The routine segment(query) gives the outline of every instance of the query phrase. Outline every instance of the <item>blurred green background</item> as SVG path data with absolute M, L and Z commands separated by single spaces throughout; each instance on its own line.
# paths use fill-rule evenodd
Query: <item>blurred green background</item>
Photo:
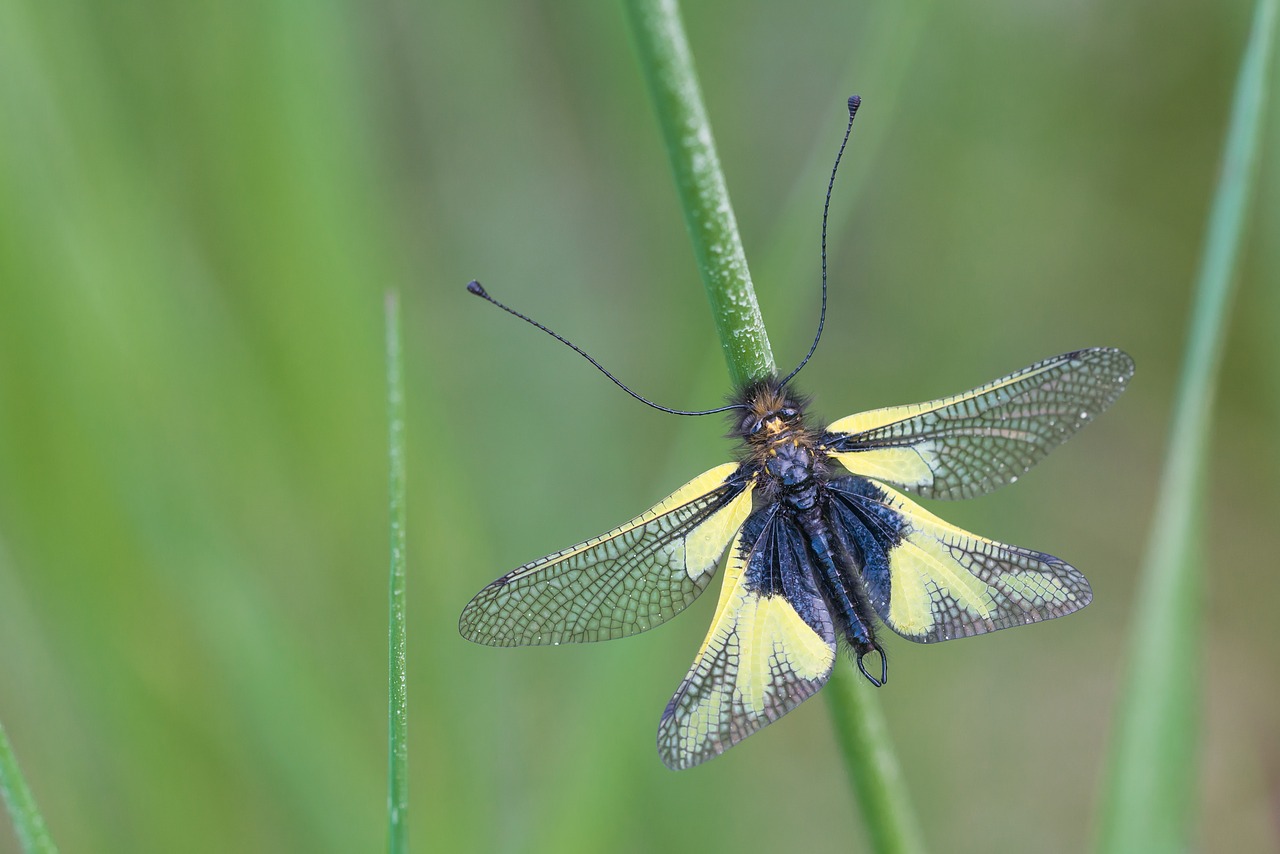
M 456 617 L 472 593 L 507 569 L 625 520 L 731 452 L 717 419 L 678 419 L 640 407 L 565 349 L 465 294 L 469 277 L 572 338 L 642 392 L 676 408 L 712 406 L 727 392 L 724 366 L 620 6 L 587 2 L 56 3 L 0 0 L 0 713 L 55 836 L 65 851 L 377 851 L 385 842 L 387 532 L 382 293 L 402 291 L 409 402 L 411 839 L 418 851 L 857 850 L 862 834 L 820 699 L 702 769 L 673 775 L 654 753 L 656 720 L 706 632 L 715 593 L 660 631 L 607 645 L 515 651 L 474 647 L 457 636 Z M 1087 844 L 1186 321 L 1189 293 L 1251 3 L 771 3 L 689 2 L 684 16 L 774 350 L 788 368 L 804 353 L 816 318 L 820 200 L 852 91 L 865 98 L 834 202 L 828 335 L 801 379 L 823 417 L 954 393 L 1068 348 L 1111 343 L 1134 354 L 1139 374 L 1115 409 L 1014 487 L 976 501 L 930 508 L 965 528 L 1068 558 L 1092 579 L 1096 604 L 1068 620 L 933 648 L 889 639 L 895 678 L 880 695 L 931 846 L 943 851 L 1077 851 Z M 1221 387 L 1213 459 L 1201 840 L 1205 850 L 1276 850 L 1280 743 L 1276 564 L 1280 417 L 1280 166 L 1266 155 Z M 1280 145 L 1274 104 L 1267 152 Z M 16 844 L 0 817 L 0 851 Z

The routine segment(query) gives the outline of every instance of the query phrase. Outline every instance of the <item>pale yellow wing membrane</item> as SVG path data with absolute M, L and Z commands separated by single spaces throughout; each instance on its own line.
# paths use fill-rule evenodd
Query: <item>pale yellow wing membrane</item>
M 739 475 L 740 464 L 728 463 L 698 476 L 646 512 L 603 535 L 522 566 L 484 588 L 463 610 L 459 625 L 462 636 L 479 643 L 498 646 L 537 645 L 605 640 L 640 633 L 664 622 L 690 604 L 708 584 L 725 549 L 750 512 L 754 482 Z
M 878 409 L 844 418 L 830 424 L 823 442 L 829 454 L 850 473 L 875 478 L 929 498 L 955 499 L 973 497 L 1012 482 L 1114 402 L 1133 374 L 1133 361 L 1125 352 L 1112 348 L 1093 348 L 1057 356 L 963 394 L 924 403 Z
M 843 478 L 832 482 L 833 515 L 842 529 L 852 531 L 850 547 L 861 557 L 863 581 L 873 608 L 891 629 L 910 640 L 927 643 L 973 635 L 1064 616 L 1089 604 L 1092 596 L 1088 582 L 1079 571 L 1054 556 L 996 542 L 967 532 L 936 517 L 901 494 L 859 478 Z
M 780 517 L 750 532 L 751 520 L 732 547 L 715 618 L 693 665 L 664 712 L 658 732 L 659 755 L 670 769 L 684 769 L 708 760 L 785 714 L 818 690 L 829 677 L 837 650 L 831 618 L 806 569 L 800 539 L 778 529 Z M 774 575 L 786 577 L 775 590 L 765 590 L 758 581 L 764 564 L 769 562 Z M 754 544 L 744 547 L 743 538 Z

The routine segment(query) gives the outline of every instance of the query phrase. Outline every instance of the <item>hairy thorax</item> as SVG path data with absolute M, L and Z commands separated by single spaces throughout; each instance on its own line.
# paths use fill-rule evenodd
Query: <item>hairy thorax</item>
M 776 380 L 764 380 L 744 389 L 739 399 L 744 406 L 745 414 L 734 430 L 744 443 L 745 454 L 757 464 L 764 493 L 770 498 L 782 501 L 794 509 L 802 511 L 813 508 L 827 470 L 826 457 L 820 445 L 821 433 L 810 428 L 804 419 L 807 400 L 778 385 Z

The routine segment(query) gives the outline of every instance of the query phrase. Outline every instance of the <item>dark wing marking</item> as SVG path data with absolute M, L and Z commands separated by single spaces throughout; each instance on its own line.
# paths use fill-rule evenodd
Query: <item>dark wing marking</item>
M 974 497 L 1012 482 L 1115 401 L 1135 370 L 1130 356 L 1115 348 L 1095 348 L 1068 353 L 1036 364 L 991 383 L 956 396 L 925 403 L 886 408 L 850 416 L 830 424 L 823 442 L 832 456 L 851 473 L 875 478 L 929 498 L 954 499 Z
M 772 505 L 761 508 L 748 519 L 732 549 L 716 614 L 709 632 L 691 668 L 663 714 L 658 731 L 658 753 L 668 767 L 678 770 L 705 762 L 775 720 L 817 691 L 828 679 L 836 654 L 835 632 L 825 603 L 816 589 L 809 556 L 801 531 Z
M 605 640 L 639 633 L 662 623 L 689 605 L 706 587 L 724 551 L 749 512 L 754 481 L 737 463 L 728 463 L 704 473 L 643 514 L 605 534 L 520 567 L 482 589 L 463 610 L 458 629 L 469 640 L 495 646 L 538 645 Z
M 1093 596 L 1088 582 L 1078 570 L 1053 556 L 988 540 L 946 523 L 898 493 L 860 477 L 845 477 L 827 483 L 832 526 L 863 564 L 863 576 L 870 602 L 887 626 L 909 640 L 926 643 L 973 635 L 1062 616 L 1087 606 Z

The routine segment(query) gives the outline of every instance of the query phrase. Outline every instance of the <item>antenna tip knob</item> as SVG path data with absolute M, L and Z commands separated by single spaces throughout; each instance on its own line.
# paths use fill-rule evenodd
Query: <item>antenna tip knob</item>
M 477 280 L 473 280 L 467 284 L 467 290 L 473 294 L 484 298 L 488 297 L 487 293 L 481 284 Z
M 861 100 L 860 96 L 855 94 L 849 97 L 848 102 L 848 107 L 851 118 L 861 104 Z

